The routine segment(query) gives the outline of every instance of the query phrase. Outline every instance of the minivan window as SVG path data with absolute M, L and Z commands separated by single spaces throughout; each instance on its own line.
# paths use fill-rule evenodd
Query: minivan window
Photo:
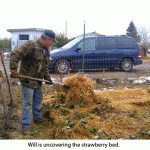
M 85 44 L 84 42 L 85 45 L 84 50 L 95 50 L 95 42 L 96 44 L 95 38 L 88 38 L 84 40 Z M 83 50 L 83 40 L 78 44 L 78 48 L 82 48 L 80 49 Z
M 103 38 L 99 37 L 101 38 L 97 38 L 97 42 L 96 49 L 99 50 L 104 50 L 117 49 L 117 42 L 116 38 L 110 37 L 101 37 Z
M 138 46 L 136 42 L 131 38 L 121 37 L 119 37 L 118 40 L 118 49 L 136 49 Z
M 77 38 L 71 41 L 62 47 L 64 49 L 68 49 L 75 45 L 76 44 L 81 40 L 82 40 L 82 37 L 78 38 Z

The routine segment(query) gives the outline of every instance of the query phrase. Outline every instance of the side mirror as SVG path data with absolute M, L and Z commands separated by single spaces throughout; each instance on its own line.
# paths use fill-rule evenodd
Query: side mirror
M 82 49 L 80 48 L 78 48 L 75 50 L 77 52 Z

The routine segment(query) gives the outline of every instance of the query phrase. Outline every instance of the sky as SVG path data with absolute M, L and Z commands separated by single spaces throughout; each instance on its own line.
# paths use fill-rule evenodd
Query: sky
M 96 31 L 97 33 L 105 35 L 119 35 L 126 34 L 126 30 L 128 27 L 130 22 L 133 21 L 137 29 L 142 26 L 145 26 L 148 30 L 150 27 L 150 22 L 149 17 L 150 11 L 149 0 L 0 0 L 0 38 L 10 38 L 12 33 L 7 32 L 7 29 L 34 28 L 50 29 L 57 33 L 65 33 L 66 27 L 66 21 L 67 23 L 67 37 L 70 38 L 84 33 L 84 19 L 85 21 L 85 32 L 87 33 Z

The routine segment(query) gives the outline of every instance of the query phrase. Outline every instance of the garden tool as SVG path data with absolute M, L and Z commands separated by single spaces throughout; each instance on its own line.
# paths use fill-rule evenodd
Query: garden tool
M 24 78 L 33 80 L 38 81 L 49 83 L 50 81 L 37 78 L 26 76 L 22 75 L 18 75 L 18 77 L 23 77 Z M 70 87 L 68 85 L 55 82 L 53 82 L 53 85 L 58 87 L 62 87 L 61 86 L 66 90 L 70 89 Z

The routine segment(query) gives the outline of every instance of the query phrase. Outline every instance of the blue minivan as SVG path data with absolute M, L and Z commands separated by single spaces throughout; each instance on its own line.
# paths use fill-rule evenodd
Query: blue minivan
M 123 71 L 128 72 L 132 70 L 133 65 L 138 65 L 143 63 L 142 59 L 141 58 L 141 51 L 140 47 L 136 41 L 132 38 L 124 35 L 125 36 L 91 36 L 83 38 L 84 37 L 77 38 L 60 48 L 55 50 L 51 51 L 51 60 L 48 67 L 50 72 L 60 73 L 64 74 L 68 72 L 69 69 L 77 71 L 82 69 L 83 57 L 83 47 L 84 49 L 84 70 L 98 70 L 104 68 L 119 68 Z

